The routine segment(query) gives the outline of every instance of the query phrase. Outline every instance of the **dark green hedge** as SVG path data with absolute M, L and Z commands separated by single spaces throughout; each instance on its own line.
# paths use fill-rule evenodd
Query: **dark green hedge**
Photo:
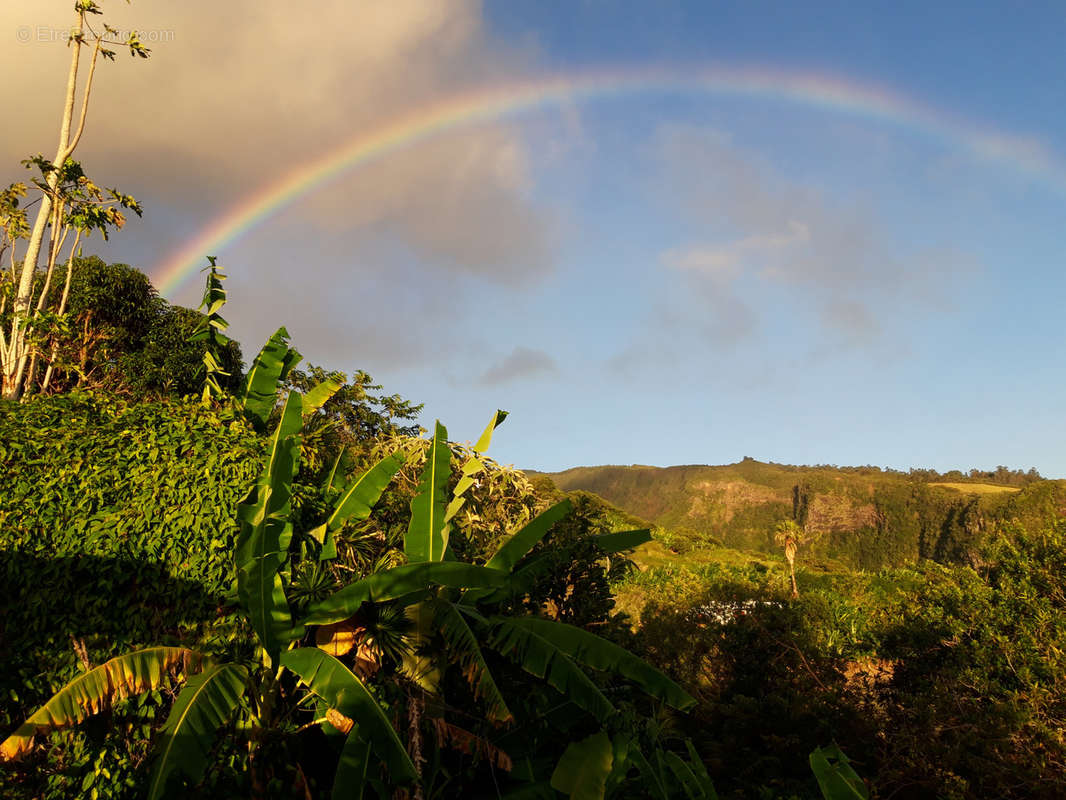
M 75 394 L 0 405 L 0 665 L 0 726 L 5 734 L 79 670 L 72 638 L 84 643 L 93 665 L 128 649 L 155 643 L 196 642 L 232 629 L 224 599 L 231 577 L 230 551 L 236 531 L 235 508 L 258 472 L 264 445 L 241 421 L 227 422 L 215 412 L 191 402 L 165 402 L 128 405 L 109 397 Z

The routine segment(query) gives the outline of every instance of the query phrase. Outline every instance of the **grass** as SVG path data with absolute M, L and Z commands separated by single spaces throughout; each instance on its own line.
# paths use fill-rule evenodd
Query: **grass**
M 1019 492 L 1021 488 L 1000 485 L 981 483 L 964 483 L 938 482 L 928 484 L 931 486 L 941 487 L 965 493 L 984 495 L 988 495 Z
M 653 540 L 633 550 L 630 557 L 642 573 L 655 573 L 660 570 L 664 573 L 662 577 L 672 584 L 672 591 L 681 595 L 698 590 L 704 582 L 698 575 L 700 567 L 715 564 L 727 567 L 746 568 L 756 564 L 769 571 L 778 571 L 784 574 L 787 569 L 783 557 L 775 558 L 766 554 L 739 550 L 715 545 L 705 547 L 687 548 L 681 552 L 673 552 L 660 541 Z M 647 588 L 639 578 L 624 580 L 612 587 L 616 603 L 614 612 L 626 615 L 636 624 L 647 598 Z
M 738 550 L 721 546 L 712 546 L 687 549 L 683 552 L 673 552 L 660 541 L 655 539 L 635 549 L 630 557 L 642 571 L 654 567 L 694 566 L 714 563 L 733 566 L 746 566 L 754 561 L 769 567 L 777 562 L 765 554 Z

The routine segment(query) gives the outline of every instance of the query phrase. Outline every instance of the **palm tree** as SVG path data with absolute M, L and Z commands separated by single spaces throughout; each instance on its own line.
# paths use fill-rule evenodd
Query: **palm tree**
M 790 571 L 792 595 L 793 599 L 798 598 L 798 591 L 795 574 L 795 557 L 798 546 L 804 542 L 804 529 L 794 520 L 789 519 L 778 523 L 775 529 L 775 542 L 783 546 L 786 559 L 789 565 Z

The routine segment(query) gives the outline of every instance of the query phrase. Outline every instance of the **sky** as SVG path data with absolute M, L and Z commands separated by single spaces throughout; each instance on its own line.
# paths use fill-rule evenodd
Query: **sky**
M 455 441 L 475 440 L 497 407 L 512 412 L 489 453 L 503 463 L 548 471 L 593 464 L 722 464 L 748 457 L 781 463 L 992 469 L 1001 464 L 1066 478 L 1066 337 L 1062 325 L 1066 215 L 1066 18 L 1060 3 L 709 2 L 705 0 L 325 0 L 307 5 L 236 0 L 102 0 L 103 19 L 120 30 L 137 29 L 153 55 L 145 62 L 122 53 L 98 69 L 80 159 L 91 177 L 138 197 L 146 211 L 108 241 L 93 240 L 85 250 L 145 270 L 172 303 L 196 306 L 203 288 L 199 269 L 214 254 L 228 276 L 225 315 L 249 362 L 268 335 L 284 324 L 307 362 L 344 371 L 367 370 L 385 389 L 424 405 L 423 426 L 440 418 Z M 21 77 L 0 87 L 8 123 L 0 129 L 1 181 L 24 179 L 20 159 L 53 151 L 68 60 L 69 0 L 7 0 L 0 8 L 0 71 Z

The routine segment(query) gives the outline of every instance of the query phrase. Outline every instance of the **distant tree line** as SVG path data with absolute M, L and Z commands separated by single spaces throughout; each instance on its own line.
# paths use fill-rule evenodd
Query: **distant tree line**
M 908 474 L 912 477 L 928 482 L 978 482 L 1017 487 L 1023 487 L 1038 481 L 1043 480 L 1043 476 L 1034 468 L 1024 471 L 1020 469 L 1011 469 L 1000 464 L 995 470 L 981 470 L 974 468 L 965 473 L 958 470 L 951 470 L 945 473 L 940 473 L 930 469 L 911 469 Z
M 820 464 L 805 466 L 797 466 L 765 462 L 772 466 L 780 466 L 803 470 L 812 470 L 833 469 L 844 473 L 864 475 L 877 474 L 902 476 L 923 482 L 962 482 L 989 483 L 1006 486 L 1022 487 L 1044 479 L 1034 466 L 1028 470 L 1012 469 L 1000 464 L 993 470 L 984 470 L 973 468 L 965 472 L 955 469 L 942 473 L 930 468 L 912 468 L 906 471 L 873 465 L 851 466 L 840 466 L 833 464 Z M 755 459 L 745 456 L 740 463 L 758 463 Z

